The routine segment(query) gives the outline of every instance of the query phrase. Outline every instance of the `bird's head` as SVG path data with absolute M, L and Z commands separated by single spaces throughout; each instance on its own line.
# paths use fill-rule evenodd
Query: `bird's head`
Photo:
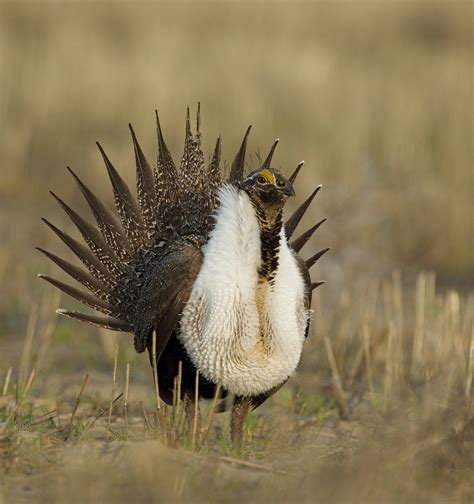
M 296 195 L 292 185 L 278 170 L 271 168 L 262 168 L 254 171 L 241 181 L 239 185 L 240 189 L 246 192 L 253 204 L 259 207 L 274 207 L 282 209 L 288 197 Z

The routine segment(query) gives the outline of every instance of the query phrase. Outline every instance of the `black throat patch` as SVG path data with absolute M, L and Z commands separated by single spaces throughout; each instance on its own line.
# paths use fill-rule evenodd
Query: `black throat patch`
M 278 253 L 280 245 L 280 234 L 283 220 L 281 208 L 264 208 L 260 205 L 254 203 L 254 206 L 260 230 L 261 250 L 261 264 L 258 271 L 260 277 L 272 283 L 278 267 Z

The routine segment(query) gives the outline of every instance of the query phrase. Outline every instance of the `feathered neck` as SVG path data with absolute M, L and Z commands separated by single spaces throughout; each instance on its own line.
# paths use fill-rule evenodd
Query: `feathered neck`
M 261 260 L 261 264 L 258 271 L 261 279 L 267 280 L 272 283 L 278 267 L 278 253 L 280 246 L 281 236 L 281 232 L 283 224 L 282 209 L 272 207 L 266 208 L 262 205 L 257 205 L 252 202 L 254 207 L 260 232 Z
M 258 269 L 259 277 L 261 281 L 268 281 L 272 284 L 278 267 L 278 255 L 281 239 L 281 234 L 283 223 L 283 209 L 284 199 L 278 198 L 268 198 L 264 200 L 259 196 L 252 192 L 248 193 L 244 188 L 240 188 L 240 191 L 247 196 L 254 211 L 260 234 L 261 264 Z

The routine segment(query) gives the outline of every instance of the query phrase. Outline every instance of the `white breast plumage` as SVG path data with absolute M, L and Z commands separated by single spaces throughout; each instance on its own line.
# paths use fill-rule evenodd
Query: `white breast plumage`
M 260 232 L 254 209 L 246 193 L 231 186 L 225 186 L 219 193 L 220 206 L 217 213 L 216 225 L 207 244 L 203 249 L 204 255 L 203 265 L 194 284 L 191 295 L 182 315 L 180 338 L 194 364 L 206 378 L 215 383 L 221 382 L 224 388 L 237 395 L 252 396 L 265 392 L 282 383 L 294 372 L 300 360 L 309 314 L 304 301 L 304 283 L 293 253 L 289 248 L 282 228 L 278 259 L 278 266 L 272 286 L 265 287 L 262 306 L 257 306 L 257 294 L 259 281 L 258 270 L 261 261 Z

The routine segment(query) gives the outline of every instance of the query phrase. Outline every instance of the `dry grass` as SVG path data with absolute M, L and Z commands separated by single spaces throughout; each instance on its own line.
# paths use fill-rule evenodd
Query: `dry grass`
M 227 431 L 228 415 L 213 415 L 214 402 L 208 406 L 202 423 L 188 422 L 178 404 L 158 408 L 150 379 L 135 396 L 136 382 L 118 371 L 125 365 L 118 357 L 110 363 L 113 379 L 88 392 L 86 375 L 74 401 L 59 393 L 59 401 L 51 399 L 52 387 L 33 386 L 34 367 L 40 348 L 29 354 L 33 369 L 24 387 L 15 368 L 0 400 L 0 439 L 3 449 L 3 483 L 6 496 L 13 500 L 22 496 L 26 484 L 35 497 L 60 502 L 76 488 L 79 501 L 111 500 L 166 501 L 232 501 L 244 498 L 256 503 L 268 498 L 279 501 L 367 501 L 371 502 L 452 498 L 467 501 L 474 496 L 472 477 L 474 432 L 472 385 L 474 333 L 474 299 L 450 290 L 443 294 L 436 290 L 433 273 L 420 273 L 415 295 L 400 295 L 400 276 L 396 271 L 391 279 L 344 291 L 333 308 L 324 307 L 328 298 L 323 293 L 316 308 L 314 336 L 308 342 L 299 374 L 271 402 L 248 418 L 244 448 L 233 452 Z M 127 417 L 120 405 L 126 389 Z M 114 400 L 107 406 L 110 383 Z M 71 376 L 65 372 L 62 377 L 71 381 Z
M 472 501 L 474 460 L 473 380 L 474 360 L 474 277 L 472 211 L 472 4 L 468 2 L 308 3 L 282 2 L 148 3 L 0 2 L 0 61 L 2 73 L 0 108 L 0 501 L 234 502 L 395 502 Z M 313 328 L 297 376 L 271 400 L 248 417 L 243 451 L 232 452 L 227 432 L 228 415 L 213 414 L 212 402 L 205 407 L 202 424 L 187 422 L 180 402 L 167 409 L 156 400 L 153 374 L 146 360 L 135 354 L 128 335 L 115 335 L 55 318 L 60 296 L 34 280 L 34 273 L 48 266 L 32 251 L 35 244 L 55 249 L 38 220 L 40 214 L 67 228 L 46 191 L 53 188 L 79 208 L 86 209 L 62 167 L 69 164 L 110 201 L 111 195 L 93 142 L 100 139 L 129 181 L 133 176 L 133 156 L 125 124 L 133 122 L 148 153 L 154 152 L 153 108 L 159 107 L 171 151 L 178 153 L 183 139 L 185 105 L 202 101 L 205 147 L 209 153 L 215 136 L 222 132 L 225 158 L 230 160 L 248 123 L 254 124 L 251 150 L 266 149 L 277 135 L 282 140 L 276 160 L 289 173 L 302 157 L 307 161 L 295 187 L 299 198 L 320 181 L 325 185 L 307 222 L 329 217 L 307 254 L 329 244 L 332 250 L 317 272 L 328 283 L 315 291 Z

